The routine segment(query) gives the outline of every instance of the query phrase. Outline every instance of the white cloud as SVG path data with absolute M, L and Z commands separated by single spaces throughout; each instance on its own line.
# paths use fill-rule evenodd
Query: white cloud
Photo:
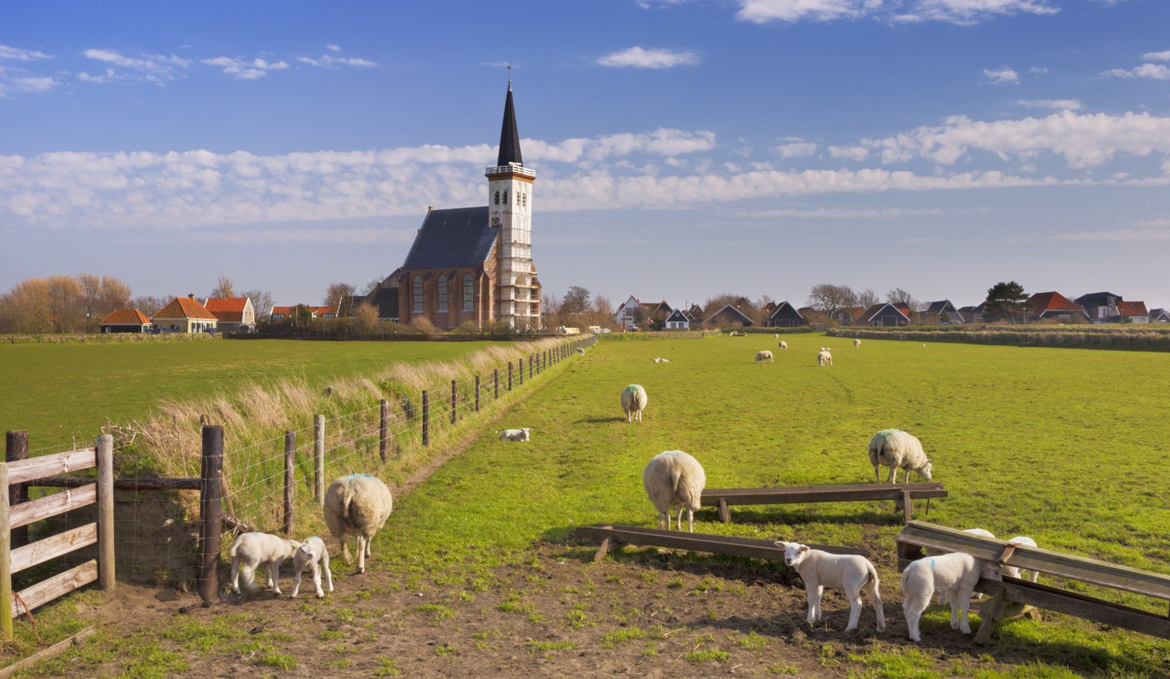
M 1107 75 L 1116 77 L 1131 78 L 1147 78 L 1163 80 L 1170 79 L 1170 67 L 1160 64 L 1145 63 L 1140 66 L 1133 69 L 1112 69 L 1104 73 Z
M 828 150 L 832 158 L 843 158 L 859 162 L 864 160 L 869 157 L 870 150 L 862 146 L 829 146 Z
M 1163 227 L 1161 228 L 1133 228 L 1088 232 L 1077 232 L 1058 234 L 1053 235 L 1055 240 L 1074 242 L 1135 242 L 1170 241 L 1170 228 Z
M 635 46 L 597 59 L 596 63 L 604 66 L 615 67 L 629 67 L 659 69 L 680 66 L 692 66 L 700 63 L 700 58 L 696 53 L 687 51 L 674 51 L 667 49 L 646 49 L 639 46 Z
M 124 70 L 124 72 L 107 68 L 106 76 L 99 77 L 80 78 L 90 82 L 106 82 L 117 79 L 140 80 L 161 84 L 174 78 L 174 73 L 177 68 L 187 69 L 191 60 L 171 55 L 155 55 L 127 56 L 113 50 L 91 48 L 84 50 L 83 55 L 89 59 L 101 62 Z
M 715 145 L 715 133 L 707 131 L 688 131 L 666 128 L 662 128 L 650 133 L 629 133 L 604 136 L 592 139 L 573 138 L 554 144 L 536 140 L 522 140 L 522 147 L 526 156 L 535 161 L 549 161 L 571 163 L 583 162 L 590 163 L 603 161 L 614 156 L 623 156 L 635 153 L 646 153 L 665 156 L 674 156 L 711 150 Z
M 736 15 L 736 19 L 762 24 L 777 21 L 795 22 L 800 20 L 827 21 L 843 18 L 853 18 L 864 16 L 871 7 L 881 5 L 880 0 L 876 3 L 866 0 L 740 0 L 740 8 Z
M 38 93 L 47 91 L 60 84 L 51 77 L 17 77 L 12 79 L 13 84 L 23 92 Z
M 4 45 L 0 45 L 0 60 L 29 61 L 48 59 L 52 59 L 52 56 L 39 51 L 26 49 Z
M 376 67 L 377 63 L 369 60 L 358 58 L 337 57 L 329 54 L 325 54 L 317 58 L 305 57 L 298 57 L 297 61 L 319 67 L 330 68 L 337 66 L 370 67 Z M 341 49 L 335 45 L 327 46 L 328 49 L 336 48 L 335 52 Z
M 287 69 L 288 65 L 285 61 L 270 62 L 262 58 L 257 58 L 250 61 L 222 56 L 214 58 L 200 60 L 205 64 L 222 68 L 223 73 L 230 75 L 242 80 L 254 80 L 265 76 L 270 71 Z
M 983 75 L 996 84 L 1014 83 L 1018 84 L 1019 80 L 1019 76 L 1017 72 L 1010 67 L 1004 66 L 997 69 L 983 69 Z
M 1159 52 L 1155 52 L 1147 53 L 1142 56 L 1142 61 L 1170 61 L 1170 50 Z
M 1045 75 L 1049 73 L 1049 69 L 1046 67 L 1039 67 L 1033 66 L 1028 69 L 1028 73 L 1035 76 L 1040 76 Z
M 643 9 L 662 8 L 679 5 L 688 1 L 686 0 L 635 0 L 636 5 Z
M 817 143 L 800 141 L 794 141 L 776 147 L 777 151 L 782 158 L 802 158 L 811 156 L 815 154 L 818 148 Z
M 324 47 L 330 51 L 341 51 L 341 47 L 339 45 L 335 44 L 328 44 Z
M 917 5 L 917 12 L 926 19 L 935 20 L 964 25 L 971 25 L 998 15 L 1010 16 L 1019 13 L 1046 15 L 1057 13 L 1060 9 L 1047 0 L 918 0 Z
M 935 216 L 945 214 L 942 209 L 920 209 L 916 210 L 901 208 L 867 208 L 857 209 L 835 208 L 816 208 L 814 209 L 782 209 L 739 212 L 738 216 L 753 218 L 773 218 L 780 217 L 813 218 L 896 218 L 914 216 Z
M 1080 110 L 1082 106 L 1081 102 L 1076 99 L 1035 99 L 1033 100 L 1021 100 L 1017 101 L 1018 105 L 1028 108 L 1037 108 L 1061 110 Z
M 10 94 L 34 94 L 46 92 L 61 84 L 52 77 L 27 75 L 25 71 L 11 70 L 0 68 L 0 99 L 4 99 Z
M 902 2 L 885 2 L 881 0 L 738 0 L 740 7 L 735 18 L 760 24 L 776 21 L 794 22 L 803 20 L 820 21 L 874 17 L 891 24 L 916 23 L 926 21 L 938 21 L 962 25 L 972 25 L 999 16 L 1007 16 L 1023 13 L 1042 15 L 1055 14 L 1060 10 L 1051 0 L 906 0 Z

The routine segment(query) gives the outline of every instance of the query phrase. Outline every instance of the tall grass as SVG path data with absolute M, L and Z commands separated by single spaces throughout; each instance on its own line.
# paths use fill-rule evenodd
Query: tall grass
M 830 336 L 868 339 L 891 340 L 901 339 L 920 342 L 951 342 L 975 344 L 1150 351 L 1170 351 L 1170 327 L 1143 326 L 990 326 L 980 329 L 948 328 L 917 329 L 907 328 L 839 328 L 828 331 Z

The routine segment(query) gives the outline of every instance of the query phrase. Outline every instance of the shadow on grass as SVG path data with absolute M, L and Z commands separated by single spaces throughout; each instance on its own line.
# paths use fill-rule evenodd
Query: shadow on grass
M 802 525 L 812 523 L 890 525 L 902 525 L 902 514 L 892 510 L 887 512 L 870 509 L 827 511 L 803 509 L 787 509 L 783 508 L 765 509 L 742 509 L 738 507 L 731 507 L 731 523 Z M 702 516 L 705 521 L 719 522 L 717 508 L 703 508 L 696 517 Z M 802 505 L 789 505 L 795 508 Z M 784 507 L 778 505 L 772 507 Z
M 620 416 L 613 417 L 578 419 L 573 424 L 598 424 L 616 422 L 621 422 L 624 418 Z

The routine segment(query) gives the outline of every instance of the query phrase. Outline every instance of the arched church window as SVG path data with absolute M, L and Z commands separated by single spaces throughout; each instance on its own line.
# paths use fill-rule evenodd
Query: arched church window
M 499 205 L 500 203 L 500 192 L 496 191 L 494 195 L 494 204 Z
M 438 278 L 438 312 L 444 312 L 448 311 L 448 281 L 447 276 L 444 274 Z
M 527 192 L 526 192 L 524 193 L 523 194 L 523 198 L 522 203 L 525 208 L 527 205 Z
M 470 311 L 474 310 L 474 285 L 472 275 L 469 273 L 464 275 L 463 280 L 463 311 Z
M 508 193 L 506 189 L 503 193 L 503 204 L 508 204 Z
M 423 282 L 421 276 L 416 276 L 413 280 L 412 288 L 413 312 L 421 314 L 423 311 Z

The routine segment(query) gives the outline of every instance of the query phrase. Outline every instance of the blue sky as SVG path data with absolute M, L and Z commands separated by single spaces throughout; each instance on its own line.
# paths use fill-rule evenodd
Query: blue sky
M 361 286 L 399 266 L 427 208 L 478 205 L 487 200 L 483 168 L 494 162 L 509 62 L 525 162 L 539 173 L 534 191 L 533 254 L 547 293 L 582 285 L 619 302 L 631 294 L 680 304 L 727 292 L 805 303 L 811 285 L 829 282 L 973 305 L 998 280 L 1016 279 L 1030 292 L 1057 290 L 1070 296 L 1105 289 L 1156 307 L 1170 304 L 1170 3 L 1165 0 L 603 0 L 498 4 L 475 2 L 300 2 L 47 2 L 0 5 L 0 291 L 27 277 L 86 271 L 120 277 L 139 295 L 206 294 L 222 274 L 242 288 L 270 289 L 279 303 L 318 302 L 333 281 Z

